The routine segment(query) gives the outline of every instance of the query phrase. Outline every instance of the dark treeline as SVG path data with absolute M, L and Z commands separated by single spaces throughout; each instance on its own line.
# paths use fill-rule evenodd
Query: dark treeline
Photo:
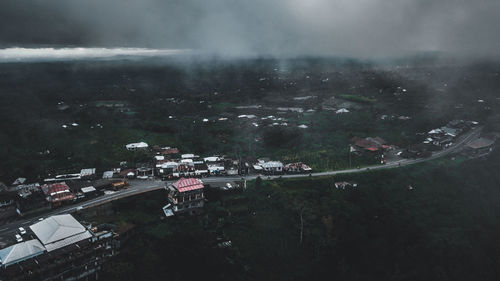
M 268 181 L 258 180 L 250 183 L 247 190 L 227 194 L 207 192 L 209 202 L 206 206 L 204 215 L 197 217 L 177 217 L 166 220 L 159 219 L 164 198 L 160 193 L 144 197 L 140 201 L 133 199 L 113 203 L 113 218 L 122 223 L 136 224 L 136 234 L 123 245 L 122 253 L 106 266 L 102 276 L 107 280 L 196 280 L 202 278 L 209 280 L 477 280 L 496 280 L 499 275 L 498 259 L 500 252 L 499 234 L 500 192 L 497 184 L 500 180 L 497 171 L 500 167 L 500 154 L 497 149 L 489 158 L 467 161 L 448 159 L 438 160 L 429 164 L 399 169 L 340 176 L 334 178 Z M 332 183 L 343 180 L 358 182 L 358 187 L 341 190 L 335 188 Z M 217 242 L 231 240 L 233 247 L 226 249 L 217 248 Z M 107 219 L 96 212 L 97 217 L 85 216 L 86 220 Z

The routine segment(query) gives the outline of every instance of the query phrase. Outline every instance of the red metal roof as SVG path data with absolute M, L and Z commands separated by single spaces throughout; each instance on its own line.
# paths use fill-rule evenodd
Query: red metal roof
M 199 189 L 203 189 L 204 187 L 202 181 L 198 179 L 194 178 L 182 178 L 172 184 L 179 192 L 184 192 Z
M 64 183 L 58 183 L 50 185 L 47 191 L 47 194 L 53 196 L 53 195 L 68 192 L 70 192 L 69 187 Z
M 358 137 L 354 137 L 352 140 L 356 146 L 364 149 L 370 151 L 377 151 L 382 148 L 382 149 L 386 149 L 390 146 L 387 146 L 385 140 L 379 137 L 372 138 L 370 137 L 363 139 Z
M 180 151 L 176 148 L 169 148 L 171 149 L 166 149 L 161 152 L 162 155 L 174 154 L 178 154 L 179 152 Z
M 75 195 L 71 193 L 68 186 L 64 183 L 54 183 L 56 184 L 51 184 L 46 190 L 46 194 L 50 196 L 50 201 L 53 202 L 63 201 L 72 200 L 75 198 Z

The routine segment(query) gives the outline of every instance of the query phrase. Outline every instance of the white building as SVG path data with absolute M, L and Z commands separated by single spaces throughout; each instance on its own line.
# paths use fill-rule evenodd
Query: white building
M 283 171 L 283 163 L 279 161 L 269 161 L 261 164 L 260 165 L 264 171 L 264 172 L 269 173 L 282 173 Z
M 82 169 L 80 173 L 80 177 L 90 177 L 95 175 L 96 171 L 96 169 L 94 168 L 85 168 L 87 169 Z
M 40 242 L 41 242 L 48 252 L 56 250 L 83 240 L 92 238 L 92 234 L 72 216 L 68 214 L 52 216 L 30 226 L 31 229 Z
M 161 163 L 160 168 L 165 169 L 175 169 L 180 165 L 176 162 L 166 162 L 162 164 Z
M 140 143 L 131 143 L 126 145 L 126 149 L 130 151 L 133 151 L 141 149 L 145 149 L 149 147 L 147 143 L 143 142 L 138 142 Z
M 113 178 L 114 172 L 112 171 L 105 171 L 103 174 L 103 179 L 109 179 Z
M 210 173 L 211 174 L 218 174 L 224 172 L 225 169 L 224 166 L 213 164 L 215 165 L 208 165 L 208 169 Z
M 217 162 L 221 160 L 221 158 L 216 156 L 211 156 L 213 157 L 205 157 L 203 160 L 208 163 L 209 162 Z

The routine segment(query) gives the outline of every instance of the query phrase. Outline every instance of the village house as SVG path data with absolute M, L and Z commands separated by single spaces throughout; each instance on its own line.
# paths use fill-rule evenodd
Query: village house
M 127 150 L 132 151 L 140 150 L 141 149 L 147 149 L 149 147 L 147 143 L 143 142 L 140 142 L 136 143 L 132 143 L 128 144 L 125 146 Z
M 207 164 L 210 175 L 221 175 L 225 173 L 225 167 L 223 165 L 219 164 Z
M 81 179 L 91 179 L 95 178 L 96 173 L 96 169 L 94 168 L 86 168 L 81 170 L 80 175 Z
M 212 157 L 207 157 L 203 158 L 204 162 L 207 163 L 215 163 L 220 161 L 223 160 L 223 159 L 217 156 L 210 156 Z
M 183 159 L 193 159 L 197 157 L 199 157 L 193 154 L 182 154 L 181 157 Z
M 21 215 L 28 213 L 35 210 L 46 209 L 50 209 L 50 203 L 47 199 L 47 197 L 39 184 L 32 184 L 28 185 L 23 185 L 25 186 L 17 191 L 19 196 L 16 201 L 16 211 Z
M 104 173 L 103 171 L 103 175 L 102 178 L 105 179 L 109 179 L 113 178 L 114 174 L 114 171 L 105 171 Z
M 196 176 L 208 176 L 209 172 L 208 167 L 208 165 L 202 162 L 200 163 L 194 163 L 195 173 Z
M 12 184 L 14 186 L 20 185 L 25 183 L 27 179 L 25 178 L 19 177 L 21 178 L 17 178 Z
M 164 147 L 161 152 L 161 156 L 162 155 L 166 156 L 164 155 L 178 154 L 179 152 L 180 151 L 176 148 Z
M 170 160 L 165 160 L 163 163 L 162 161 L 160 165 L 158 162 L 156 168 L 157 166 L 158 175 L 162 177 L 163 178 L 164 177 L 171 176 L 177 169 L 179 165 L 177 162 L 169 161 Z
M 379 137 L 369 137 L 365 138 L 355 137 L 351 139 L 354 145 L 354 149 L 357 151 L 378 152 L 380 152 L 388 148 L 387 142 L 383 139 Z
M 134 169 L 125 169 L 120 171 L 119 176 L 122 178 L 135 178 L 136 174 L 136 170 Z
M 225 171 L 225 174 L 229 176 L 235 176 L 239 174 L 240 172 L 240 161 L 236 159 L 225 159 L 223 162 L 224 167 Z
M 153 178 L 154 176 L 154 169 L 152 164 L 150 163 L 139 163 L 138 165 L 137 163 L 136 174 L 136 178 L 141 179 L 146 179 Z
M 22 198 L 26 198 L 31 195 L 34 192 L 40 191 L 40 187 L 39 183 L 35 183 L 31 184 L 24 184 L 17 186 L 16 187 L 17 194 Z
M 444 135 L 449 136 L 453 138 L 457 136 L 462 131 L 458 129 L 445 126 L 440 128 Z
M 168 200 L 171 205 L 171 209 L 174 213 L 189 212 L 190 214 L 194 214 L 198 212 L 200 207 L 201 209 L 204 205 L 204 186 L 201 180 L 194 178 L 182 178 L 177 181 L 165 187 L 168 192 Z
M 279 161 L 270 161 L 259 164 L 261 165 L 259 166 L 262 167 L 262 171 L 266 174 L 282 174 L 284 170 L 283 169 L 283 163 Z
M 299 162 L 295 163 L 291 163 L 287 164 L 284 166 L 284 170 L 288 173 L 307 173 L 312 171 L 312 169 L 307 165 L 303 163 Z
M 155 161 L 164 161 L 165 160 L 165 156 L 161 155 L 157 155 L 155 156 L 154 157 Z
M 190 176 L 194 176 L 195 174 L 195 167 L 193 162 L 188 162 L 184 163 L 179 163 L 179 164 L 172 175 L 175 177 Z
M 56 183 L 42 186 L 42 189 L 44 193 L 47 197 L 46 196 L 47 201 L 49 201 L 53 207 L 62 205 L 62 204 L 71 202 L 76 199 L 76 196 L 71 192 L 69 187 L 68 186 L 65 182 L 60 182 L 62 183 Z
M 75 173 L 71 174 L 65 174 L 57 175 L 53 178 L 48 178 L 44 179 L 44 182 L 50 183 L 48 182 L 63 182 L 69 180 L 77 180 L 81 179 L 81 174 L 79 173 Z

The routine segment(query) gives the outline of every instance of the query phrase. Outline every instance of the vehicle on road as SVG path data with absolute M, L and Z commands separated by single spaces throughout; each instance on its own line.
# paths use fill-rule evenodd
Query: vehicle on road
M 18 231 L 20 235 L 25 235 L 26 234 L 26 230 L 22 227 L 20 227 L 19 226 Z
M 22 242 L 23 240 L 23 239 L 19 234 L 15 234 L 15 238 L 17 242 Z

